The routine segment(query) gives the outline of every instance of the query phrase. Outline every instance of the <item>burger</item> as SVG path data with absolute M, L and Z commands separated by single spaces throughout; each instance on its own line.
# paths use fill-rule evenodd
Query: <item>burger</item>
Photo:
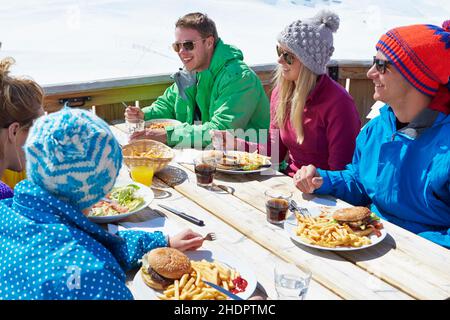
M 377 229 L 381 228 L 383 226 L 376 221 L 380 219 L 374 215 L 369 209 L 365 207 L 357 206 L 358 207 L 353 207 L 336 210 L 333 214 L 332 218 L 342 225 L 345 224 L 349 226 L 357 235 L 361 236 L 365 236 L 370 235 L 373 231 L 378 235 Z
M 190 259 L 182 252 L 173 248 L 163 247 L 165 248 L 160 248 L 154 249 L 144 255 L 142 259 L 142 263 L 141 272 L 143 280 L 148 286 L 154 289 L 161 290 L 166 288 L 176 280 L 181 278 L 183 274 L 191 272 L 191 266 Z

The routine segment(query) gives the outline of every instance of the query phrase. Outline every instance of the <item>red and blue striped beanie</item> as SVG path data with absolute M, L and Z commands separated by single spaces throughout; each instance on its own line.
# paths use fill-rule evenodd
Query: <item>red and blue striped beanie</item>
M 395 28 L 382 35 L 377 44 L 376 49 L 382 52 L 393 64 L 396 68 L 409 83 L 420 92 L 428 96 L 437 98 L 445 104 L 435 107 L 448 114 L 450 110 L 448 99 L 444 99 L 443 96 L 450 97 L 450 20 L 443 22 L 442 28 L 434 25 L 423 24 L 406 26 Z

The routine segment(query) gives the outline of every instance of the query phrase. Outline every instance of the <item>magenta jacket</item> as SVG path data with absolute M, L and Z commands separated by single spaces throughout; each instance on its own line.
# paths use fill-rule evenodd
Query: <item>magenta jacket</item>
M 301 166 L 311 164 L 319 168 L 329 170 L 343 170 L 345 165 L 351 162 L 355 146 L 355 142 L 361 126 L 360 118 L 353 99 L 343 87 L 326 75 L 321 75 L 318 79 L 317 84 L 308 97 L 304 109 L 304 121 L 303 125 L 305 138 L 302 144 L 297 144 L 295 131 L 292 127 L 290 121 L 287 121 L 284 127 L 280 129 L 274 119 L 278 98 L 278 87 L 273 90 L 270 103 L 271 117 L 269 136 L 270 145 L 264 144 L 259 145 L 248 143 L 246 149 L 251 150 L 257 148 L 259 153 L 271 155 L 273 163 L 281 162 L 287 156 L 288 169 L 284 172 L 292 177 Z M 274 151 L 278 145 L 278 158 Z

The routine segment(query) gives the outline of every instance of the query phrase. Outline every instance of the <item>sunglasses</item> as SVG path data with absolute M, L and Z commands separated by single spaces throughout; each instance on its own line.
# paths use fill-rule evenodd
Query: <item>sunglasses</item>
M 283 50 L 282 48 L 277 45 L 276 48 L 277 53 L 278 57 L 282 56 L 283 60 L 289 65 L 292 65 L 294 61 L 294 55 L 288 52 Z
M 203 40 L 203 41 L 207 38 L 202 38 L 194 41 L 193 40 L 189 40 L 182 42 L 177 42 L 172 44 L 172 49 L 173 47 L 174 51 L 178 53 L 181 49 L 182 46 L 184 50 L 188 51 L 192 51 L 195 47 L 195 43 Z
M 385 73 L 387 68 L 391 63 L 390 61 L 379 59 L 374 56 L 373 59 L 373 65 L 375 65 L 376 69 L 380 74 L 384 74 Z

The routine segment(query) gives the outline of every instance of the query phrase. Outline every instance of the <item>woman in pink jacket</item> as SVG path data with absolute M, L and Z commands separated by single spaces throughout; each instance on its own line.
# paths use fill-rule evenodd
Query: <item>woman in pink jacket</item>
M 275 86 L 271 98 L 271 121 L 269 135 L 270 143 L 257 145 L 242 139 L 236 139 L 234 134 L 229 131 L 213 131 L 213 144 L 215 148 L 222 148 L 229 145 L 229 138 L 234 140 L 232 147 L 241 150 L 251 151 L 257 149 L 260 154 L 271 155 L 273 164 L 279 163 L 286 159 L 289 166 L 283 171 L 292 177 L 298 169 L 305 164 L 314 163 L 317 167 L 329 170 L 341 170 L 351 161 L 355 145 L 355 140 L 361 125 L 356 107 L 352 98 L 343 87 L 331 79 L 327 74 L 326 66 L 334 50 L 332 33 L 339 28 L 339 17 L 334 13 L 327 11 L 321 11 L 314 17 L 310 19 L 294 21 L 283 30 L 278 37 L 277 51 L 279 64 L 275 76 Z

